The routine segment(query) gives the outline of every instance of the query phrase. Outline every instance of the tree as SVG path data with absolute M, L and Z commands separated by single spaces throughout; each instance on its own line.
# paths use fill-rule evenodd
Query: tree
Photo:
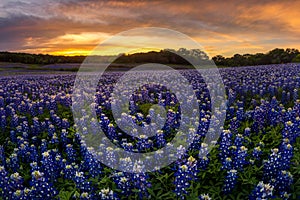
M 295 56 L 293 60 L 292 61 L 292 62 L 299 63 L 300 63 L 300 54 L 296 55 L 298 56 Z
M 212 59 L 215 63 L 216 65 L 225 66 L 226 66 L 225 57 L 221 55 L 217 55 L 213 57 L 212 58 Z

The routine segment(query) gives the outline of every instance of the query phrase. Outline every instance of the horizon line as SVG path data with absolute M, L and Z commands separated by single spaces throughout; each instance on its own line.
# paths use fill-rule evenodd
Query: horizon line
M 111 55 L 89 54 L 75 54 L 73 55 L 63 54 L 39 53 L 33 53 L 18 51 L 9 51 L 1 50 L 0 53 L 13 53 L 22 54 L 39 55 L 57 56 L 72 57 L 85 57 L 92 56 L 107 57 L 111 57 L 118 56 L 122 54 L 128 55 L 132 55 L 138 53 L 144 53 L 155 52 L 159 52 L 167 49 L 162 49 L 158 50 L 149 50 L 141 51 L 130 53 L 122 53 Z M 241 55 L 245 55 L 250 54 L 248 55 L 253 55 L 261 53 L 265 54 L 275 49 L 285 49 L 283 50 L 290 49 L 298 49 L 296 48 L 291 47 L 285 48 L 277 47 L 268 50 L 264 52 L 248 53 L 235 53 L 230 56 L 225 56 L 221 54 L 211 55 L 213 56 L 209 55 L 206 51 L 202 51 L 207 54 L 208 54 L 210 58 L 214 57 L 215 56 L 222 56 L 225 58 L 230 58 L 237 54 Z M 179 49 L 175 49 L 173 50 L 177 50 Z M 92 52 L 91 50 L 90 52 Z

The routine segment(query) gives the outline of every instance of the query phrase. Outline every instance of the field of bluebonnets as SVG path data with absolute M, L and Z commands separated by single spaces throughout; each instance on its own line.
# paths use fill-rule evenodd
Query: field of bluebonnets
M 221 135 L 213 149 L 206 156 L 200 157 L 198 152 L 206 149 L 208 144 L 202 143 L 211 117 L 209 93 L 202 79 L 192 70 L 180 71 L 191 83 L 199 101 L 199 127 L 194 141 L 189 149 L 177 149 L 185 152 L 184 156 L 169 166 L 153 172 L 145 173 L 135 173 L 119 172 L 104 165 L 95 158 L 94 153 L 81 139 L 85 128 L 78 130 L 74 124 L 71 107 L 72 103 L 72 89 L 76 74 L 28 75 L 4 76 L 0 77 L 0 195 L 2 199 L 127 199 L 300 199 L 300 142 L 298 137 L 300 132 L 300 64 L 286 64 L 219 69 L 225 85 L 228 100 L 226 114 L 226 119 Z M 154 102 L 167 108 L 167 119 L 162 130 L 152 137 L 139 139 L 125 134 L 116 125 L 111 112 L 111 94 L 114 84 L 123 72 L 107 72 L 100 81 L 96 95 L 95 107 L 98 118 L 90 121 L 80 118 L 82 127 L 93 126 L 98 122 L 108 138 L 117 145 L 127 150 L 136 152 L 155 151 L 171 142 L 180 122 L 180 106 L 174 94 L 162 85 L 147 85 L 133 94 L 128 115 L 140 126 L 150 123 L 149 118 L 153 110 L 149 109 Z M 109 157 L 110 149 L 105 149 Z M 118 158 L 111 157 L 111 162 Z

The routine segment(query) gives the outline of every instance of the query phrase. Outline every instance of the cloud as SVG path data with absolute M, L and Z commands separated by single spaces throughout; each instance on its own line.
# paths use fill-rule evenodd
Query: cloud
M 111 1 L 89 0 L 84 1 L 74 0 L 63 1 L 59 0 L 27 0 L 1 0 L 0 5 L 0 50 L 31 52 L 35 53 L 44 52 L 51 53 L 72 51 L 73 52 L 87 52 L 109 36 L 132 28 L 153 26 L 173 29 L 187 34 L 204 46 L 209 48 L 208 52 L 212 54 L 220 54 L 230 55 L 237 53 L 255 52 L 259 51 L 263 52 L 276 47 L 293 47 L 300 48 L 300 43 L 298 39 L 300 35 L 300 26 L 299 11 L 300 2 L 296 1 L 220 1 L 185 1 L 173 0 L 159 1 L 117 0 Z

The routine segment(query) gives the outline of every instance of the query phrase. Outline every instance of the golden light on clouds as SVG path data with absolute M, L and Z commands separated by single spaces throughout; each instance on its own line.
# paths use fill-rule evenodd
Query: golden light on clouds
M 110 1 L 96 0 L 77 1 L 43 0 L 31 0 L 19 2 L 4 0 L 0 2 L 0 51 L 9 51 L 35 53 L 45 53 L 57 55 L 87 55 L 100 43 L 120 32 L 139 27 L 157 27 L 168 28 L 186 34 L 202 45 L 207 52 L 211 55 L 221 54 L 227 56 L 231 56 L 236 53 L 250 53 L 265 52 L 275 48 L 300 48 L 300 1 L 258 1 L 254 0 L 246 1 L 224 1 L 218 0 L 213 2 L 192 0 L 188 1 L 141 1 L 131 0 L 127 1 L 117 0 Z M 126 41 L 130 40 L 132 45 L 112 44 L 105 46 L 99 54 L 104 55 L 118 54 L 122 52 L 135 51 L 132 47 L 139 47 L 140 51 L 156 50 L 151 47 L 151 40 L 156 36 L 141 33 L 140 37 L 124 38 Z M 171 48 L 181 48 L 174 42 L 167 45 Z M 139 43 L 148 45 L 148 47 L 138 45 Z M 162 39 L 160 43 L 166 43 Z
M 90 50 L 86 50 L 70 49 L 62 49 L 64 50 L 53 52 L 51 52 L 51 55 L 67 56 L 76 56 L 89 55 L 91 51 Z
M 83 32 L 85 33 L 73 34 L 66 34 L 58 37 L 50 41 L 50 43 L 55 44 L 63 43 L 72 44 L 96 44 L 108 38 L 111 35 L 104 33 L 92 33 L 86 32 L 88 33 Z

